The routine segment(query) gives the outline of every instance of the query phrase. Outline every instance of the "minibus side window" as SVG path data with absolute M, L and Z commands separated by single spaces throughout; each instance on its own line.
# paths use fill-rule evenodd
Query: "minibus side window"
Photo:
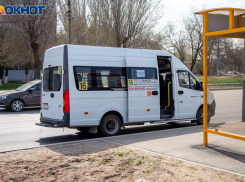
M 128 70 L 128 79 L 158 79 L 157 75 L 157 71 L 156 68 L 138 68 L 132 67 L 134 68 L 127 68 Z
M 197 81 L 193 76 L 189 74 L 190 76 L 190 88 L 194 90 L 196 89 L 196 85 L 198 84 L 196 84 L 197 82 Z
M 178 71 L 178 76 L 179 86 L 184 88 L 188 88 L 189 90 L 190 86 L 189 81 L 189 77 L 188 72 L 182 71 L 184 72 Z
M 179 86 L 181 87 L 195 90 L 196 89 L 196 85 L 197 81 L 188 71 L 184 71 L 178 70 L 177 73 L 178 74 L 178 78 Z
M 118 67 L 90 67 L 78 66 L 74 66 L 73 68 L 74 72 L 74 76 L 76 85 L 76 88 L 80 91 L 86 91 L 107 90 L 111 90 L 111 88 L 126 88 L 126 81 L 125 83 L 126 77 L 126 68 Z

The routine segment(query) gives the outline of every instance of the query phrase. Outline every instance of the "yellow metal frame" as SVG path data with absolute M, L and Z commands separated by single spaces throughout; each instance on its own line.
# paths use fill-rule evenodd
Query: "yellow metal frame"
M 245 27 L 242 27 L 242 15 L 237 15 L 238 18 L 237 25 L 238 28 L 234 28 L 234 11 L 243 11 L 245 15 L 245 9 L 231 8 L 220 8 L 218 9 L 214 9 L 197 12 L 196 14 L 202 14 L 203 16 L 203 145 L 206 146 L 208 145 L 208 133 L 216 134 L 219 135 L 245 141 L 245 137 L 228 133 L 223 132 L 219 132 L 218 129 L 212 130 L 208 129 L 207 126 L 207 118 L 208 114 L 207 109 L 207 51 L 208 53 L 207 44 L 207 37 L 218 37 L 237 38 L 241 38 L 245 39 L 245 36 L 241 35 L 241 32 L 245 32 Z M 229 30 L 224 30 L 213 32 L 208 32 L 208 13 L 213 12 L 211 13 L 215 14 L 215 11 L 226 11 L 230 13 L 226 16 L 229 16 Z
M 168 104 L 169 105 L 165 106 L 165 111 L 166 109 L 166 108 L 170 106 L 170 86 L 171 82 L 169 82 L 168 85 Z
M 245 11 L 244 9 L 236 8 L 213 8 L 215 9 L 210 9 L 197 12 L 195 13 L 197 14 L 201 14 L 199 15 L 206 13 L 214 12 L 221 11 L 231 10 L 238 11 Z

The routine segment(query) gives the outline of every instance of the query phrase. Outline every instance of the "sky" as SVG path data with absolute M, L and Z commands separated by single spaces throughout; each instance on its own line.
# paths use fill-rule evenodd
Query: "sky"
M 181 21 L 182 17 L 189 14 L 191 8 L 197 9 L 197 11 L 200 11 L 206 9 L 220 8 L 229 7 L 245 9 L 245 0 L 163 0 L 164 8 L 164 15 L 161 21 L 164 25 L 167 21 L 165 20 L 175 21 L 173 22 L 180 21 Z

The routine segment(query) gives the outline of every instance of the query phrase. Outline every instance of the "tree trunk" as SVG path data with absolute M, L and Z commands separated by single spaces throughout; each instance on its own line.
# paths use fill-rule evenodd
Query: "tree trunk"
M 41 79 L 40 74 L 40 68 L 35 67 L 34 76 L 34 80 L 37 79 Z
M 0 66 L 0 86 L 2 86 L 2 80 L 4 72 L 4 70 L 3 66 Z
M 29 81 L 29 74 L 30 62 L 28 63 L 26 63 L 25 73 L 26 77 L 25 81 L 28 83 Z
M 26 81 L 28 84 L 29 80 L 29 74 L 26 74 Z
M 190 68 L 191 72 L 192 72 L 195 65 L 195 63 L 196 61 L 192 59 L 191 70 Z
M 7 66 L 5 73 L 5 77 L 8 77 L 8 70 L 9 68 Z
M 219 72 L 220 62 L 220 43 L 218 43 L 217 50 L 217 62 L 216 66 L 217 72 L 217 76 L 219 76 Z
M 39 44 L 35 42 L 31 42 L 31 47 L 33 52 L 35 64 L 34 62 L 35 67 L 34 78 L 35 79 L 40 79 L 40 75 L 41 63 L 39 55 Z
M 4 83 L 7 83 L 8 81 L 8 67 L 7 67 L 5 72 Z

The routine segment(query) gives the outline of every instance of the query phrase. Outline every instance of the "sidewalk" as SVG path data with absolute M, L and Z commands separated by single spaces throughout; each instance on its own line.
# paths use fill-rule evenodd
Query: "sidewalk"
M 208 134 L 208 147 L 203 147 L 203 126 L 193 126 L 191 127 L 186 127 L 124 135 L 120 135 L 112 137 L 104 137 L 80 141 L 76 141 L 51 145 L 44 147 L 0 153 L 0 181 L 8 181 L 12 180 L 19 181 L 25 180 L 36 181 L 123 181 L 151 182 L 149 181 L 201 181 L 205 182 L 214 181 L 245 181 L 245 142 L 216 135 Z M 228 129 L 233 128 L 244 128 L 244 122 L 231 122 L 232 124 L 228 123 L 220 124 L 219 127 Z M 217 123 L 215 126 L 210 124 L 209 128 L 218 127 Z
M 196 126 L 196 127 L 173 129 L 168 130 L 134 134 L 130 135 L 111 137 L 105 138 L 106 141 L 108 141 L 122 144 L 166 155 L 186 160 L 206 165 L 238 173 L 245 175 L 245 142 L 243 141 L 216 135 L 208 134 L 208 146 L 206 147 L 203 146 L 203 139 L 202 126 Z M 227 126 L 225 130 L 230 131 Z M 239 133 L 242 134 L 240 131 L 243 129 L 239 129 Z
M 237 135 L 245 136 L 245 122 L 240 121 L 236 121 L 234 122 L 221 123 L 217 124 L 210 124 L 209 129 L 213 129 L 217 128 L 220 131 L 231 133 Z M 244 144 L 245 146 L 245 143 Z

